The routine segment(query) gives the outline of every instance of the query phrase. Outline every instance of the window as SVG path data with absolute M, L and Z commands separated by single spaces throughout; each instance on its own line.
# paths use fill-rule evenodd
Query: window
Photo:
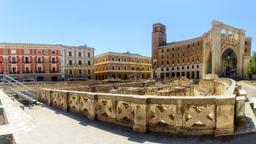
M 56 63 L 56 61 L 55 57 L 52 57 L 52 63 Z
M 114 57 L 113 59 L 112 57 L 112 61 L 115 61 Z
M 41 57 L 38 57 L 37 62 L 37 63 L 41 63 L 42 62 Z
M 118 58 L 119 63 L 121 60 L 121 58 Z
M 91 72 L 92 71 L 88 70 L 88 74 L 91 74 Z
M 56 51 L 54 50 L 52 50 L 52 54 L 56 54 Z
M 82 61 L 80 59 L 78 62 L 79 65 L 82 65 Z
M 41 73 L 42 72 L 42 68 L 40 67 L 38 67 L 38 72 Z
M 82 53 L 80 52 L 78 52 L 78 56 L 81 57 L 82 55 Z
M 26 49 L 24 50 L 24 54 L 30 54 L 30 50 Z
M 79 75 L 82 75 L 82 71 L 83 70 L 79 69 Z
M 26 73 L 29 73 L 29 67 L 26 67 L 25 70 Z
M 89 58 L 91 56 L 90 52 L 88 52 L 87 55 Z
M 16 54 L 16 50 L 11 50 L 11 54 Z
M 125 66 L 124 69 L 125 70 L 128 68 Z
M 25 63 L 29 63 L 29 57 L 25 57 Z
M 69 75 L 72 75 L 72 70 L 69 70 Z
M 121 70 L 121 68 L 122 67 L 118 66 L 118 70 Z
M 12 73 L 16 73 L 16 67 L 13 67 L 12 69 Z
M 88 63 L 89 67 L 91 64 L 91 62 L 89 60 Z
M 56 72 L 56 68 L 54 66 L 52 69 L 53 74 L 54 73 Z
M 72 60 L 69 60 L 69 65 L 72 65 Z
M 112 70 L 116 69 L 114 68 L 116 67 L 112 66 Z
M 16 57 L 12 57 L 12 58 L 11 62 L 14 63 L 16 63 Z
M 37 50 L 37 54 L 42 54 L 42 50 Z
M 72 56 L 72 52 L 70 50 L 68 53 L 68 56 Z

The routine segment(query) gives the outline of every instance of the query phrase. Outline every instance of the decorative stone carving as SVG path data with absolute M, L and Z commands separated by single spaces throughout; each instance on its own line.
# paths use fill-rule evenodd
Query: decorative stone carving
M 96 112 L 98 116 L 108 118 L 112 118 L 112 110 L 113 112 L 112 105 L 112 101 L 110 100 L 104 99 L 100 99 L 97 101 L 97 105 Z
M 69 97 L 68 98 L 69 106 L 69 110 L 72 112 L 79 113 L 80 112 L 79 107 L 79 99 L 80 99 L 78 94 L 76 93 L 70 93 Z
M 176 105 L 157 104 L 151 104 L 149 107 L 149 124 L 150 126 L 165 127 L 175 127 L 175 121 L 176 109 Z
M 183 119 L 184 127 L 190 128 L 188 127 L 203 128 L 211 128 L 215 127 L 215 106 L 213 105 L 192 105 L 188 104 L 184 106 L 184 112 Z
M 117 120 L 120 121 L 127 123 L 131 123 L 131 124 L 133 123 L 134 115 L 134 111 L 130 102 L 120 101 L 118 101 L 117 104 L 117 112 L 116 117 L 117 115 Z

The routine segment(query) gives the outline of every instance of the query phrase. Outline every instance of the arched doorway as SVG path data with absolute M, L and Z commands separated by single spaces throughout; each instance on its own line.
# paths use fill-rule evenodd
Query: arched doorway
M 222 55 L 222 74 L 227 77 L 230 77 L 234 78 L 236 77 L 237 69 L 237 57 L 234 51 L 235 50 L 233 50 L 230 48 L 229 48 L 225 50 Z

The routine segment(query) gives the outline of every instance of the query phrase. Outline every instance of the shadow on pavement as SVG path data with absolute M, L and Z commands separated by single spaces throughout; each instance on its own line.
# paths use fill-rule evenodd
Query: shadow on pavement
M 76 120 L 80 122 L 81 125 L 85 126 L 89 125 L 102 130 L 110 132 L 114 134 L 120 135 L 126 137 L 127 137 L 128 140 L 139 143 L 150 142 L 157 143 L 161 143 L 186 144 L 201 144 L 199 143 L 206 144 L 204 143 L 211 144 L 255 144 L 256 133 L 245 134 L 243 135 L 226 136 L 222 137 L 206 136 L 190 136 L 172 135 L 164 133 L 157 133 L 151 132 L 143 133 L 139 133 L 132 131 L 132 129 L 105 122 L 100 121 L 96 120 L 90 120 L 78 114 L 73 113 L 64 111 L 57 108 L 45 105 L 41 106 L 44 107 L 54 110 L 56 114 L 60 114 L 71 118 Z

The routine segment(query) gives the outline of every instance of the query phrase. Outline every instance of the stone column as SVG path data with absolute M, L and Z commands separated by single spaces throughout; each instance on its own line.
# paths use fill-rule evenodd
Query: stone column
M 139 132 L 146 132 L 147 128 L 147 98 L 143 97 L 141 98 L 136 98 L 133 104 L 134 112 L 134 119 L 133 130 Z
M 242 77 L 243 75 L 243 71 L 242 73 L 243 67 L 243 57 L 244 51 L 245 47 L 244 49 L 245 43 L 245 31 L 241 29 L 239 31 L 240 44 L 239 47 L 240 47 L 239 52 L 237 56 L 237 75 L 238 77 Z
M 177 102 L 177 106 L 176 121 L 176 132 L 179 133 L 180 133 L 180 129 L 182 128 L 183 124 L 183 107 L 182 100 L 178 100 Z
M 219 136 L 230 135 L 234 134 L 234 116 L 235 100 L 235 96 L 230 96 L 230 98 L 224 98 L 224 95 L 222 99 L 221 97 L 216 99 L 216 119 L 216 125 L 215 136 Z

